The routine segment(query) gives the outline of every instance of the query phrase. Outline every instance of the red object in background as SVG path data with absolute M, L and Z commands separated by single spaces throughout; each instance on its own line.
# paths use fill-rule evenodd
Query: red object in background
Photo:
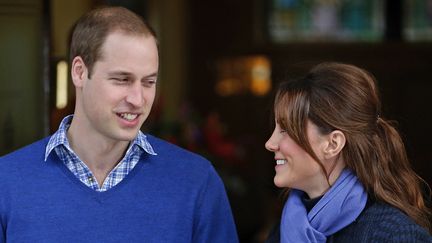
M 234 142 L 227 139 L 224 132 L 223 125 L 220 120 L 218 112 L 212 112 L 207 116 L 204 127 L 204 137 L 207 144 L 210 152 L 220 157 L 226 161 L 226 162 L 235 163 L 239 161 L 238 150 L 238 145 Z

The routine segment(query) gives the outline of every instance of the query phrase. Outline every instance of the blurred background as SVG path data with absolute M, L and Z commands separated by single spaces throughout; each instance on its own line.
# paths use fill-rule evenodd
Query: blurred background
M 160 46 L 160 74 L 157 99 L 149 119 L 142 129 L 200 154 L 212 161 L 225 183 L 235 218 L 241 242 L 262 242 L 270 228 L 279 215 L 280 205 L 279 190 L 273 185 L 274 167 L 273 155 L 264 149 L 264 144 L 273 129 L 271 116 L 273 93 L 280 80 L 304 74 L 311 66 L 323 61 L 335 61 L 351 63 L 367 69 L 377 78 L 382 96 L 384 117 L 397 120 L 415 171 L 432 185 L 431 125 L 432 121 L 432 82 L 431 78 L 432 60 L 432 0 L 225 0 L 211 1 L 189 0 L 76 0 L 72 1 L 54 0 L 0 0 L 0 156 L 55 132 L 63 116 L 74 112 L 74 90 L 68 74 L 68 37 L 72 25 L 84 12 L 102 5 L 125 6 L 143 17 L 157 30 Z

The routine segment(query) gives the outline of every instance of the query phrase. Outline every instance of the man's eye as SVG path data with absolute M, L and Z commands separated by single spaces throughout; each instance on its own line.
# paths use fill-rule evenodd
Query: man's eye
M 109 79 L 120 82 L 127 82 L 128 80 L 128 78 L 126 77 L 113 77 Z
M 157 82 L 154 80 L 145 80 L 142 82 L 143 86 L 151 86 L 155 84 Z

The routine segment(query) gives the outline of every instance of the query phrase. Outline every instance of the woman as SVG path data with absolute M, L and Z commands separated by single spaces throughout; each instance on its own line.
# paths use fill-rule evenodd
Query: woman
M 366 71 L 351 65 L 336 63 L 324 63 L 315 67 L 303 78 L 289 82 L 282 83 L 277 92 L 274 108 L 275 114 L 275 129 L 265 145 L 266 149 L 274 153 L 276 162 L 274 182 L 276 186 L 287 189 L 287 198 L 282 213 L 280 226 L 269 237 L 267 242 L 432 242 L 430 215 L 430 210 L 425 204 L 421 186 L 425 184 L 411 169 L 401 137 L 392 125 L 381 116 L 379 95 L 374 78 Z

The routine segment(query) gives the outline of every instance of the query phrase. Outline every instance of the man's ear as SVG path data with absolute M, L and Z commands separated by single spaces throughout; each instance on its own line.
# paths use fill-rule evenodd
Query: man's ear
M 72 61 L 71 68 L 71 74 L 72 80 L 76 88 L 79 88 L 83 86 L 83 83 L 86 78 L 87 78 L 88 74 L 88 70 L 84 62 L 80 56 L 76 56 Z
M 327 137 L 327 141 L 326 146 L 324 149 L 324 155 L 326 159 L 330 159 L 335 157 L 338 156 L 344 147 L 346 142 L 346 139 L 344 133 L 339 130 L 335 130 L 330 133 L 331 134 L 326 135 Z

